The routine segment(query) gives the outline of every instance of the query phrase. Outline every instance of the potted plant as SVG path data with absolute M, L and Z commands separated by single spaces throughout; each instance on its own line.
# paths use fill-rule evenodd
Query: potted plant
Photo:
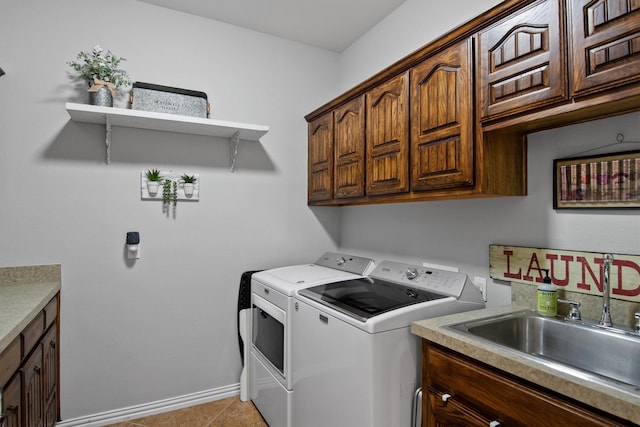
M 79 73 L 79 77 L 87 82 L 89 86 L 89 102 L 94 105 L 107 106 L 113 106 L 113 98 L 115 95 L 115 89 L 122 87 L 128 86 L 132 83 L 126 71 L 120 68 L 120 63 L 126 59 L 115 55 L 110 51 L 105 52 L 99 45 L 94 47 L 92 51 L 82 52 L 78 53 L 75 61 L 67 62 L 75 71 Z
M 185 195 L 185 196 L 190 197 L 193 195 L 194 189 L 194 185 L 197 180 L 197 178 L 193 175 L 189 176 L 188 174 L 184 174 L 180 177 L 183 182 L 183 188 Z
M 149 169 L 145 174 L 147 181 L 147 187 L 149 194 L 153 196 L 153 195 L 157 194 L 159 187 L 160 182 L 162 179 L 161 173 L 156 169 Z

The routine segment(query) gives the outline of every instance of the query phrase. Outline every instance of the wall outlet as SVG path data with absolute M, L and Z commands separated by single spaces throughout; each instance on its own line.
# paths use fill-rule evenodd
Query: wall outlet
M 473 284 L 480 290 L 482 297 L 485 302 L 487 301 L 487 294 L 486 296 L 487 288 L 486 290 L 487 284 L 487 279 L 483 277 L 474 277 L 473 280 Z

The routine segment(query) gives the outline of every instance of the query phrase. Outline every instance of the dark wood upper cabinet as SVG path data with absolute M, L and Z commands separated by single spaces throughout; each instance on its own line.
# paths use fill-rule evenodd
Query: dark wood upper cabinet
M 365 123 L 364 96 L 361 96 L 334 110 L 334 117 L 335 174 L 335 190 L 334 194 L 336 199 L 359 197 L 364 196 L 365 192 Z
M 473 86 L 472 73 L 472 43 L 469 39 L 429 58 L 411 70 L 411 189 L 417 191 L 469 186 L 474 183 L 474 162 L 473 117 L 472 90 Z
M 543 107 L 556 102 L 566 100 L 568 96 L 567 83 L 566 46 L 564 10 L 560 0 L 541 0 L 534 3 L 500 21 L 494 25 L 478 33 L 478 80 L 480 96 L 480 115 L 483 120 L 497 118 Z
M 334 197 L 333 196 L 334 160 L 334 147 L 333 112 L 330 112 L 314 120 L 308 124 L 308 202 L 330 200 Z
M 389 80 L 373 89 L 366 94 L 367 129 L 366 134 L 367 143 L 366 156 L 367 165 L 366 170 L 366 194 L 371 195 L 377 195 L 406 192 L 409 190 L 409 105 L 408 72 Z
M 403 58 L 305 116 L 308 123 L 308 204 L 313 205 L 345 205 L 527 195 L 527 133 L 640 110 L 640 0 L 506 0 Z
M 578 96 L 634 82 L 640 81 L 640 0 L 570 0 L 571 27 L 572 91 L 574 95 Z

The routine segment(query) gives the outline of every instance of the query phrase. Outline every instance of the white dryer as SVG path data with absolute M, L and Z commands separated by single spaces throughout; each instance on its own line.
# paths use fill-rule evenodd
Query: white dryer
M 332 283 L 364 277 L 372 271 L 375 266 L 372 259 L 343 254 L 327 252 L 314 263 L 282 267 L 254 273 L 251 278 L 251 312 L 250 381 L 251 399 L 270 427 L 292 427 L 292 410 L 293 388 L 291 360 L 292 345 L 291 334 L 291 311 L 293 307 L 293 295 L 298 290 L 327 283 Z

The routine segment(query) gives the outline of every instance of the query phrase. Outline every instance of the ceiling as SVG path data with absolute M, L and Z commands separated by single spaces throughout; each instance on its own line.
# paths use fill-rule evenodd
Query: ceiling
M 406 0 L 234 0 L 140 0 L 140 1 L 224 22 L 249 29 L 337 52 L 341 52 Z

